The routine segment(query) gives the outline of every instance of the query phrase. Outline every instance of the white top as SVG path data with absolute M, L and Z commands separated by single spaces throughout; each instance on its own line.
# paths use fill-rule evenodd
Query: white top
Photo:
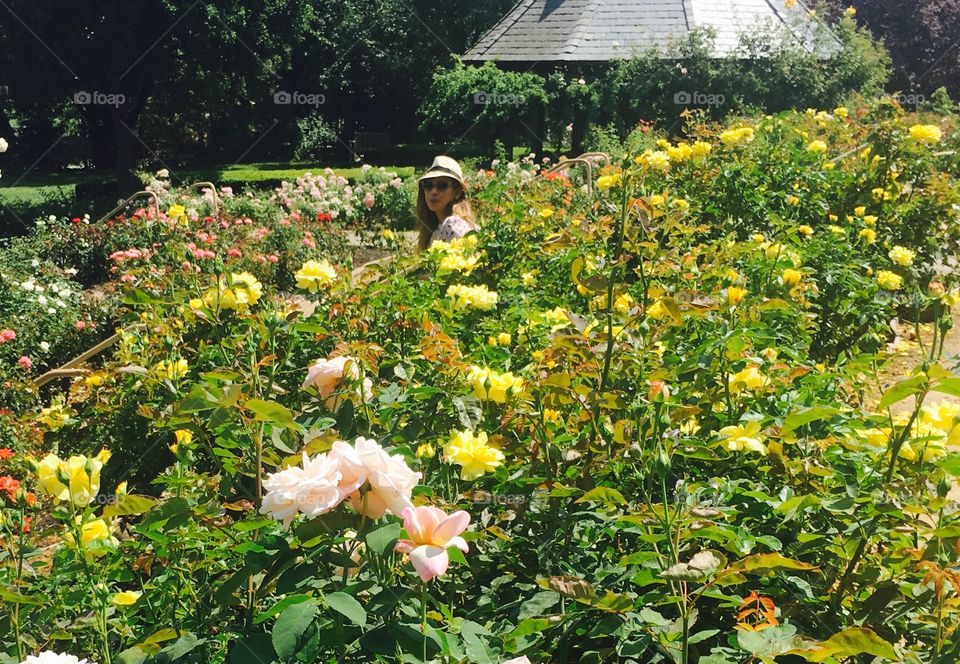
M 430 243 L 437 240 L 448 242 L 456 238 L 462 237 L 473 231 L 478 230 L 479 226 L 475 223 L 464 219 L 457 215 L 451 215 L 446 218 L 431 235 Z

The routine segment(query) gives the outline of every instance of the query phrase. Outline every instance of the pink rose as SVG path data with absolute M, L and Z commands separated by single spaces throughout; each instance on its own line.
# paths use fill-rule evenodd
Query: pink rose
M 368 192 L 364 197 L 362 202 L 365 207 L 369 209 L 373 207 L 375 203 L 375 198 L 372 192 Z
M 355 380 L 359 378 L 359 368 L 355 359 L 347 356 L 342 356 L 318 361 L 309 368 L 307 376 L 303 384 L 304 389 L 314 386 L 322 397 L 328 397 L 335 389 L 344 376 L 345 368 L 348 372 L 349 377 Z
M 10 329 L 5 329 L 0 332 L 0 343 L 8 342 L 16 339 L 16 332 Z
M 32 359 L 28 356 L 24 355 L 19 358 L 17 362 L 18 366 L 26 370 L 31 369 L 32 365 Z
M 465 553 L 469 551 L 467 543 L 460 535 L 469 526 L 470 516 L 466 511 L 458 511 L 448 515 L 441 509 L 431 506 L 409 507 L 403 510 L 404 528 L 410 539 L 400 539 L 395 545 L 395 551 L 403 553 L 407 553 L 411 562 L 423 581 L 427 582 L 436 577 L 445 574 L 449 565 L 448 547 L 455 546 Z

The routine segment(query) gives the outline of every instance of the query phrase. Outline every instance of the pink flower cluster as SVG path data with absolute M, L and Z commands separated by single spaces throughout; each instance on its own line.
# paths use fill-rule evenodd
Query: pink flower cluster
M 272 263 L 276 263 L 279 261 L 279 257 L 275 254 L 265 255 L 261 254 L 254 257 L 254 260 L 260 263 L 264 263 L 268 262 Z
M 5 329 L 0 332 L 0 344 L 2 344 L 16 339 L 16 332 L 10 329 Z
M 116 251 L 110 255 L 110 259 L 117 263 L 123 262 L 127 260 L 142 259 L 146 259 L 151 255 L 148 249 L 129 248 L 131 249 Z
M 347 500 L 356 511 L 376 520 L 388 512 L 399 515 L 408 507 L 412 508 L 411 495 L 422 474 L 410 470 L 401 454 L 389 455 L 376 440 L 358 437 L 352 445 L 345 441 L 336 441 L 330 451 L 311 458 L 303 452 L 302 466 L 291 467 L 269 475 L 262 484 L 267 493 L 259 510 L 261 514 L 269 514 L 288 528 L 298 512 L 313 517 L 328 513 Z
M 191 242 L 186 245 L 191 251 L 196 259 L 200 260 L 207 259 L 212 259 L 216 257 L 216 254 L 212 251 L 200 248 L 197 248 L 196 244 Z

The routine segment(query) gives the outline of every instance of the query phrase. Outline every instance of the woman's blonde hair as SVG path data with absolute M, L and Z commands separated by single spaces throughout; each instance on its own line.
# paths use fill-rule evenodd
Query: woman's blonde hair
M 418 223 L 419 236 L 418 241 L 418 250 L 424 250 L 428 247 L 432 234 L 444 219 L 438 219 L 436 214 L 431 211 L 427 205 L 423 188 L 418 186 L 418 192 L 415 213 Z M 456 215 L 469 222 L 475 222 L 474 214 L 471 206 L 466 196 L 466 191 L 465 187 L 451 178 L 451 185 L 460 189 L 458 195 L 454 200 L 449 210 L 444 216 Z

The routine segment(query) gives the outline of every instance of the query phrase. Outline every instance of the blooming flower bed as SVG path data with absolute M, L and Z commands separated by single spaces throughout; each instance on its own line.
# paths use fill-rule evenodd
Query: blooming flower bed
M 858 657 L 917 662 L 956 660 L 957 509 L 948 497 L 960 467 L 960 380 L 941 353 L 957 299 L 958 137 L 955 117 L 908 120 L 893 106 L 879 104 L 854 111 L 795 113 L 722 127 L 691 124 L 686 143 L 652 137 L 595 173 L 592 191 L 576 172 L 541 177 L 535 163 L 501 164 L 472 178 L 483 228 L 474 237 L 376 266 L 354 277 L 335 255 L 287 258 L 282 276 L 239 261 L 222 270 L 150 270 L 153 264 L 116 271 L 134 278 L 118 287 L 136 323 L 103 366 L 42 407 L 5 415 L 12 443 L 3 458 L 4 648 L 17 663 L 46 649 L 102 662 L 235 661 L 653 662 L 836 661 Z M 933 329 L 921 366 L 868 403 L 864 387 L 878 381 L 895 319 Z M 282 283 L 298 289 L 310 306 L 279 293 Z

